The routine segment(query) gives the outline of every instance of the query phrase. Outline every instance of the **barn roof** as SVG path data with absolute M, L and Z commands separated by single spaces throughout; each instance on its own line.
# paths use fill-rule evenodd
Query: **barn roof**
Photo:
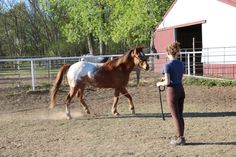
M 223 3 L 225 3 L 234 7 L 236 7 L 236 0 L 217 0 Z

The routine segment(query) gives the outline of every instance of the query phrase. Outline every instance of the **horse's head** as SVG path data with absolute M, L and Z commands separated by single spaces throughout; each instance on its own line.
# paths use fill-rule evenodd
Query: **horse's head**
M 147 57 L 145 55 L 142 50 L 143 50 L 143 47 L 138 47 L 134 49 L 133 49 L 131 53 L 131 57 L 132 56 L 134 60 L 134 64 L 140 68 L 144 69 L 145 70 L 149 70 L 149 66 L 147 61 Z

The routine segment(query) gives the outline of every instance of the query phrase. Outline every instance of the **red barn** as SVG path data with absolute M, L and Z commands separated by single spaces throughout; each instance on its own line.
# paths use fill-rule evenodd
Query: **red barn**
M 199 53 L 194 54 L 194 68 L 193 65 L 193 54 L 191 54 L 191 69 L 190 73 L 193 73 L 193 68 L 195 69 L 194 74 L 218 76 L 236 78 L 236 20 L 234 19 L 236 16 L 236 0 L 175 0 L 163 17 L 162 21 L 160 23 L 156 28 L 154 40 L 154 45 L 157 52 L 165 52 L 166 46 L 174 41 L 177 41 L 181 43 L 181 51 L 190 52 L 195 51 L 199 51 Z M 160 55 L 161 64 L 156 64 L 155 70 L 159 72 L 162 68 L 162 64 L 166 62 L 166 55 Z M 186 56 L 182 58 L 186 61 Z M 199 64 L 195 65 L 195 62 Z

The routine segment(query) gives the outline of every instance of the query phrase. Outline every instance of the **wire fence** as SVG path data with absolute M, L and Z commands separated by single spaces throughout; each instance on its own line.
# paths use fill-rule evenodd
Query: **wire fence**
M 72 64 L 83 59 L 93 62 L 97 62 L 98 58 L 107 57 L 111 59 L 115 57 L 122 56 L 120 55 L 104 55 L 102 56 L 90 56 L 68 57 L 61 57 L 39 58 L 10 59 L 0 59 L 0 88 L 16 87 L 25 86 L 31 86 L 33 90 L 41 86 L 50 86 L 55 76 L 62 64 Z M 214 48 L 204 49 L 201 51 L 189 52 L 186 50 L 181 52 L 179 58 L 184 64 L 185 68 L 185 74 L 191 76 L 198 76 L 220 78 L 229 78 L 236 79 L 236 47 L 228 47 L 226 48 Z M 159 73 L 162 73 L 163 66 L 168 60 L 166 53 L 155 53 L 146 55 L 149 56 L 149 62 L 151 71 Z

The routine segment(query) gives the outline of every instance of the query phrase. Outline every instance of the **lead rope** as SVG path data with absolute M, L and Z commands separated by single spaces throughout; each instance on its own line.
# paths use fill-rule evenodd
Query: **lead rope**
M 160 102 L 161 107 L 162 119 L 165 120 L 163 109 L 162 100 L 162 94 L 161 93 L 165 91 L 165 86 L 159 86 L 158 88 L 159 92 Z

